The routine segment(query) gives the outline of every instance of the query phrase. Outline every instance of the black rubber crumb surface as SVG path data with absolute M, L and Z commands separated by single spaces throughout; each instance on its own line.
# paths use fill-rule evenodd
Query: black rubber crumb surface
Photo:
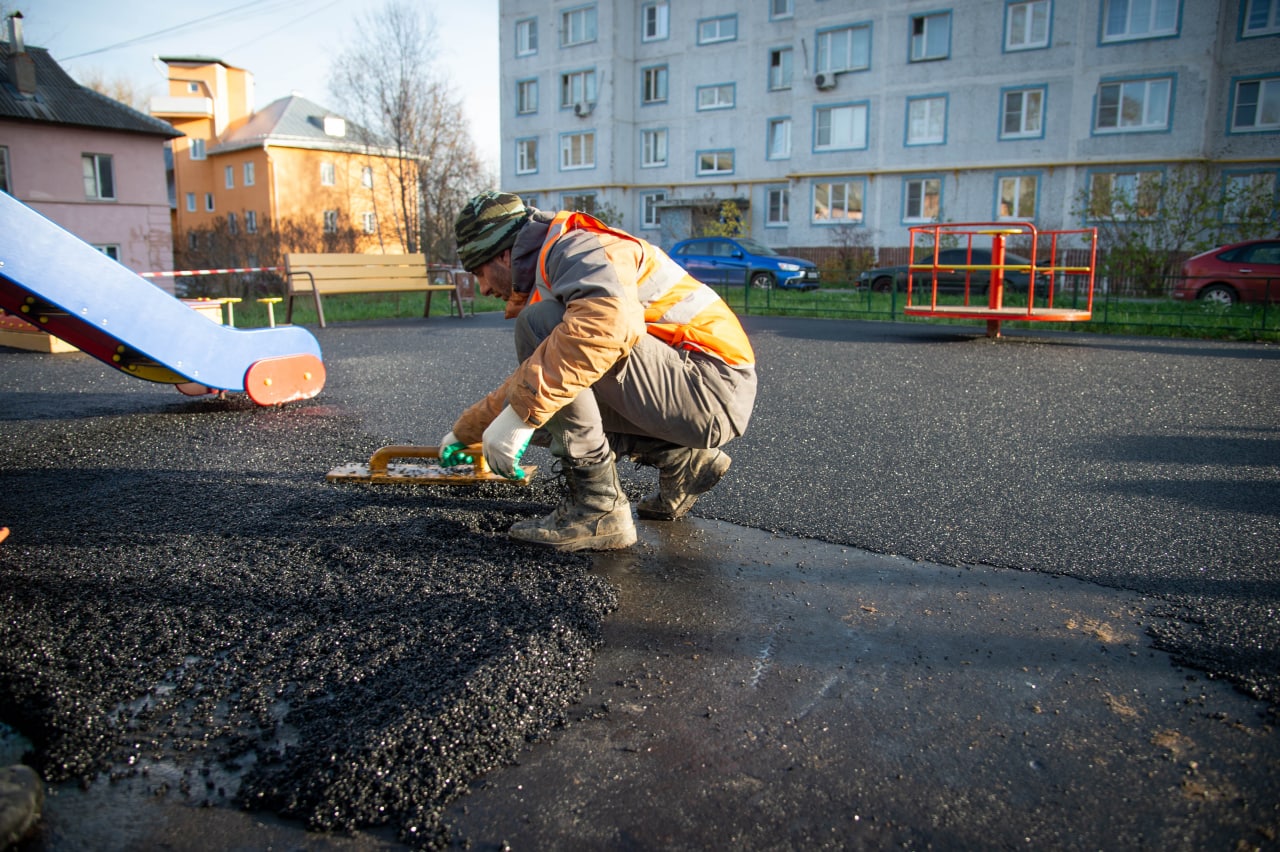
M 501 486 L 405 488 L 326 483 L 323 473 L 338 463 L 366 458 L 374 443 L 343 416 L 316 404 L 266 411 L 235 401 L 158 404 L 146 394 L 152 412 L 67 419 L 34 415 L 4 459 L 0 516 L 16 533 L 0 552 L 0 691 L 7 699 L 1 718 L 34 741 L 34 763 L 49 780 L 143 777 L 160 793 L 180 794 L 194 802 L 268 809 L 326 831 L 391 825 L 407 843 L 428 848 L 448 842 L 441 809 L 467 782 L 561 722 L 566 708 L 580 693 L 605 616 L 616 604 L 613 588 L 587 572 L 587 558 L 519 546 L 504 534 L 512 521 L 548 510 L 550 482 L 517 491 Z

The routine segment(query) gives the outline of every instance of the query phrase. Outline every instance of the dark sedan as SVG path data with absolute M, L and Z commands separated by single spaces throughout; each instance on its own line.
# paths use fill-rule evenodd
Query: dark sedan
M 969 293 L 986 293 L 991 280 L 991 272 L 987 270 L 967 270 L 961 267 L 988 266 L 992 264 L 990 248 L 949 248 L 938 251 L 938 292 L 964 292 L 967 278 Z M 869 269 L 859 275 L 859 286 L 878 292 L 889 292 L 892 287 L 905 292 L 910 269 L 905 265 Z M 1003 277 L 1006 290 L 1025 293 L 1028 288 L 1029 272 L 1006 269 Z M 931 288 L 933 277 L 931 270 L 917 270 L 913 274 L 913 288 Z M 1004 262 L 1006 266 L 1030 266 L 1030 259 L 1006 251 Z M 1048 283 L 1047 277 L 1042 274 L 1037 278 L 1037 291 Z M 920 263 L 930 263 L 931 255 L 921 259 Z

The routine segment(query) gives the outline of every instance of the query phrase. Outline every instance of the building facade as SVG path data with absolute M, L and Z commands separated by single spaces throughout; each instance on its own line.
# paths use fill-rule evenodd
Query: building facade
M 178 239 L 195 240 L 198 234 L 222 227 L 231 235 L 256 234 L 268 226 L 324 235 L 353 230 L 356 251 L 404 253 L 404 206 L 407 202 L 411 219 L 417 212 L 416 182 L 398 180 L 404 161 L 382 150 L 338 114 L 297 95 L 288 96 L 255 111 L 252 73 L 209 57 L 162 57 L 168 71 L 169 95 L 152 98 L 151 113 L 172 123 L 183 135 L 173 141 L 171 154 L 174 231 Z M 400 188 L 408 187 L 410 197 L 404 198 Z
M 165 180 L 165 143 L 177 134 L 174 128 L 77 84 L 44 49 L 24 45 L 19 15 L 9 18 L 9 39 L 0 43 L 0 191 L 6 192 L 136 272 L 172 270 L 172 240 Z M 157 281 L 160 287 L 172 286 L 168 281 Z
M 1133 197 L 1148 180 L 1182 164 L 1208 164 L 1221 179 L 1276 188 L 1280 164 L 1280 0 L 981 0 L 927 6 L 878 0 L 501 0 L 502 185 L 542 206 L 617 211 L 625 227 L 663 245 L 694 235 L 702 216 L 717 215 L 718 201 L 734 200 L 754 237 L 775 247 L 818 247 L 851 241 L 876 247 L 906 245 L 910 225 L 931 222 L 1033 221 L 1040 228 L 1080 228 L 1099 198 Z

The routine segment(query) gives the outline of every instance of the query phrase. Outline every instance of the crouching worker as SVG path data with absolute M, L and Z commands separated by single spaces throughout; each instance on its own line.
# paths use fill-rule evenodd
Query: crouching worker
M 443 465 L 466 463 L 465 445 L 480 443 L 490 468 L 511 479 L 523 474 L 518 465 L 536 430 L 545 430 L 564 474 L 568 493 L 548 517 L 517 522 L 509 531 L 513 538 L 566 550 L 626 548 L 637 540 L 630 505 L 620 485 L 614 461 L 625 457 L 659 470 L 658 489 L 639 502 L 636 513 L 647 519 L 674 520 L 686 515 L 698 497 L 718 484 L 731 463 L 720 447 L 745 431 L 757 392 L 753 350 L 735 315 L 713 290 L 694 279 L 657 247 L 579 212 L 546 213 L 526 206 L 517 195 L 488 190 L 470 200 L 454 224 L 461 265 L 476 276 L 481 293 L 505 300 L 507 318 L 515 318 L 515 347 L 519 365 L 501 387 L 467 409 L 440 442 Z

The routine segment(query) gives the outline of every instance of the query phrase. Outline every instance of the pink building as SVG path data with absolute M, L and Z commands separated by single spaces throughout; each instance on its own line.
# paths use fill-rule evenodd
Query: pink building
M 0 188 L 137 272 L 173 270 L 171 207 L 166 181 L 165 142 L 181 135 L 171 126 L 79 85 L 42 48 L 26 47 L 22 40 L 20 14 L 9 18 L 9 42 L 0 42 Z M 172 290 L 172 279 L 156 279 L 159 286 Z

